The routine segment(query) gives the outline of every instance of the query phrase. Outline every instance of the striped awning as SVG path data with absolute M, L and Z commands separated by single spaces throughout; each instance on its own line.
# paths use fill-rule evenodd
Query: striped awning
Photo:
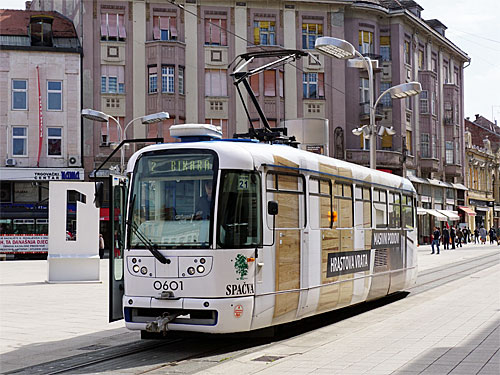
M 476 215 L 475 211 L 470 208 L 466 206 L 459 206 L 458 208 L 463 211 L 469 216 L 474 216 Z
M 460 218 L 457 213 L 453 212 L 455 211 L 445 210 L 436 210 L 449 218 L 447 219 L 451 221 L 456 221 L 460 220 Z
M 419 207 L 417 207 L 417 215 L 424 215 L 428 214 L 427 210 L 423 208 Z
M 437 220 L 442 221 L 448 221 L 448 217 L 441 213 L 436 210 L 432 209 L 427 209 L 427 213 L 428 213 L 436 218 Z

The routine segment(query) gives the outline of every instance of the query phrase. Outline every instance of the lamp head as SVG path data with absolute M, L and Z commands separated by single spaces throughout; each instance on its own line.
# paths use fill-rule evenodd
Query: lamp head
M 170 118 L 169 113 L 165 112 L 160 112 L 149 115 L 143 116 L 141 119 L 142 124 L 146 124 L 144 125 L 160 122 Z
M 345 40 L 332 37 L 318 37 L 315 42 L 315 49 L 321 53 L 328 56 L 333 57 L 340 59 L 350 59 L 355 57 L 355 50 L 354 46 Z
M 108 122 L 110 117 L 110 116 L 102 112 L 91 109 L 84 109 L 80 112 L 83 118 L 95 121 L 102 122 Z
M 363 129 L 361 128 L 356 128 L 352 130 L 352 132 L 355 136 L 359 136 L 363 133 Z
M 392 99 L 400 99 L 412 96 L 419 94 L 422 90 L 421 84 L 418 82 L 407 82 L 409 83 L 405 83 L 391 87 L 389 90 Z

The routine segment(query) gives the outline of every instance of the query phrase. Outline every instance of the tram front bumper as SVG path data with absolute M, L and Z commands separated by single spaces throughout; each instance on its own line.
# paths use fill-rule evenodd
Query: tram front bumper
M 148 324 L 157 321 L 168 315 L 176 315 L 175 319 L 165 325 L 166 330 L 188 331 L 214 333 L 225 333 L 246 331 L 250 330 L 254 305 L 254 296 L 230 298 L 209 299 L 205 298 L 181 298 L 177 300 L 162 300 L 149 297 L 142 297 L 124 296 L 123 300 L 125 324 L 128 329 L 135 330 L 146 330 Z

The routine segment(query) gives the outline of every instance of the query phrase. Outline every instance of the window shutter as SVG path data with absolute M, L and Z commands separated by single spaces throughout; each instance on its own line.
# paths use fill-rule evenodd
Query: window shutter
M 108 16 L 108 32 L 109 32 L 108 36 L 111 37 L 118 37 L 117 20 L 117 14 L 113 14 L 109 13 Z
M 205 44 L 210 44 L 211 42 L 211 34 L 210 36 L 211 29 L 211 25 L 210 23 L 211 19 L 205 19 Z
M 211 70 L 209 69 L 208 68 L 205 72 L 205 95 L 207 96 L 211 96 L 211 90 L 212 92 L 211 85 Z
M 250 77 L 250 85 L 255 96 L 259 96 L 259 74 L 257 74 Z
M 119 15 L 118 17 L 119 35 L 120 38 L 126 38 L 126 32 L 124 22 L 124 15 Z
M 264 95 L 267 96 L 276 96 L 276 74 L 274 70 L 267 70 L 269 71 L 264 71 Z
M 220 25 L 220 20 L 216 19 L 211 19 L 212 24 L 210 26 L 211 42 L 214 44 L 220 44 L 221 42 L 221 32 L 219 27 L 216 26 Z
M 380 39 L 380 44 L 384 46 L 389 46 L 390 44 L 390 36 L 381 36 Z
M 322 98 L 324 97 L 324 73 L 318 73 L 318 89 L 319 97 Z
M 156 16 L 154 17 L 153 18 L 153 39 L 155 40 L 159 40 L 161 36 L 159 25 L 160 20 L 159 22 L 160 17 Z
M 103 13 L 105 14 L 101 14 L 101 35 L 102 37 L 106 37 L 108 35 L 107 30 L 107 14 Z
M 171 17 L 170 20 L 170 32 L 172 37 L 176 37 L 178 36 L 176 24 L 176 17 Z
M 160 18 L 159 23 L 160 29 L 163 30 L 168 30 L 169 28 L 169 17 L 158 17 Z
M 360 148 L 363 149 L 364 147 L 364 141 L 363 134 L 362 134 L 359 136 L 360 140 Z
M 220 44 L 224 46 L 227 45 L 227 30 L 226 32 L 227 26 L 227 20 L 225 19 L 221 19 L 220 22 L 221 28 L 216 31 L 220 34 L 221 39 L 220 42 Z
M 119 66 L 117 67 L 118 71 L 118 83 L 124 83 L 124 66 Z
M 284 73 L 283 71 L 279 71 L 279 91 L 280 97 L 284 98 Z
M 254 30 L 254 43 L 255 45 L 259 45 L 260 43 L 260 29 L 259 27 L 255 27 Z

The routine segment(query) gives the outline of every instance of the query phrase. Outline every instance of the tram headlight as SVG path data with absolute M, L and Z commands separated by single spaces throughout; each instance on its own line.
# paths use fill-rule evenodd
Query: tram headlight
M 136 273 L 139 272 L 140 268 L 139 265 L 135 264 L 133 267 L 133 271 Z
M 200 261 L 201 264 L 205 264 L 206 260 L 205 258 L 201 258 Z
M 143 275 L 147 274 L 148 270 L 147 271 L 147 267 L 143 266 L 140 270 Z
M 137 263 L 137 259 L 136 258 L 132 258 L 132 263 L 135 263 L 133 264 Z
M 200 264 L 197 268 L 197 270 L 199 273 L 203 273 L 205 271 L 205 267 L 201 265 Z
M 189 275 L 193 275 L 195 274 L 195 270 L 194 267 L 189 267 L 187 271 Z

